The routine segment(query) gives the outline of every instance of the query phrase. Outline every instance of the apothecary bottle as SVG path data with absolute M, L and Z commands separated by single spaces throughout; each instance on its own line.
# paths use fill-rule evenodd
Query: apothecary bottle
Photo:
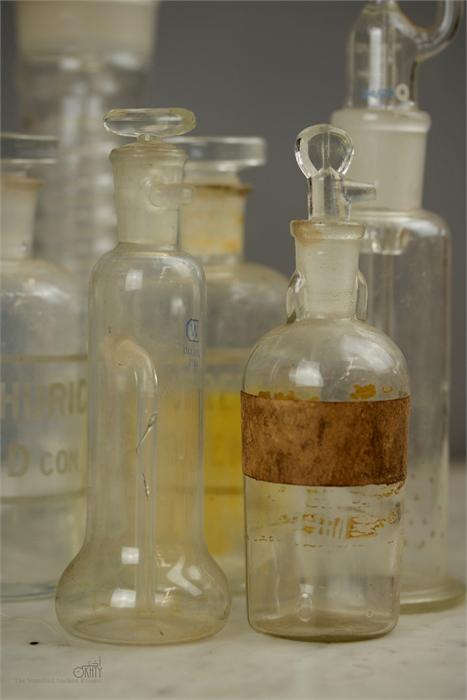
M 96 641 L 127 644 L 161 644 L 189 641 L 214 633 L 224 625 L 229 609 L 229 594 L 224 574 L 208 553 L 204 540 L 202 516 L 202 385 L 204 341 L 204 281 L 201 266 L 178 247 L 178 209 L 186 191 L 182 183 L 185 155 L 162 138 L 184 133 L 194 127 L 194 114 L 184 109 L 149 109 L 145 110 L 113 110 L 105 117 L 106 128 L 125 137 L 136 137 L 136 141 L 112 151 L 119 236 L 118 246 L 99 261 L 91 277 L 89 314 L 90 434 L 87 532 L 83 548 L 64 573 L 57 591 L 56 606 L 59 621 L 70 633 Z
M 185 178 L 193 190 L 189 204 L 181 208 L 181 233 L 183 248 L 202 261 L 206 278 L 207 292 L 207 342 L 205 388 L 205 453 L 204 457 L 205 503 L 205 532 L 208 548 L 227 575 L 232 592 L 239 593 L 245 588 L 245 559 L 240 417 L 240 392 L 244 367 L 250 350 L 261 335 L 285 320 L 285 295 L 288 281 L 273 269 L 244 260 L 245 213 L 246 201 L 251 188 L 239 178 L 244 169 L 264 165 L 266 157 L 266 145 L 263 139 L 256 137 L 220 137 L 186 136 L 176 140 L 178 145 L 185 150 L 188 160 L 185 169 Z
M 406 521 L 401 603 L 411 609 L 443 605 L 455 601 L 463 591 L 462 585 L 448 577 L 447 546 L 449 455 L 449 375 L 450 269 L 451 244 L 448 225 L 438 216 L 422 208 L 426 140 L 431 121 L 429 115 L 418 108 L 417 79 L 419 64 L 445 48 L 454 35 L 462 14 L 462 2 L 439 2 L 437 21 L 429 28 L 417 27 L 401 10 L 397 2 L 386 1 L 366 4 L 349 35 L 347 58 L 349 90 L 345 107 L 332 115 L 333 124 L 348 131 L 357 151 L 349 173 L 354 179 L 374 182 L 378 188 L 375 201 L 355 204 L 352 216 L 366 227 L 360 262 L 369 287 L 368 320 L 389 335 L 405 353 L 411 378 L 412 416 L 410 425 Z
M 71 275 L 56 265 L 34 258 L 32 252 L 37 197 L 40 185 L 38 169 L 55 168 L 56 143 L 53 138 L 4 133 L 1 138 L 2 178 L 0 290 L 1 341 L 1 594 L 3 599 L 38 597 L 52 594 L 63 568 L 80 547 L 84 533 L 84 504 L 86 404 L 86 379 L 85 344 L 79 330 L 79 290 Z
M 249 622 L 257 631 L 304 640 L 342 641 L 374 637 L 392 630 L 398 618 L 409 389 L 405 360 L 396 345 L 378 330 L 357 319 L 358 258 L 363 226 L 348 219 L 350 199 L 368 195 L 373 188 L 343 180 L 354 151 L 346 133 L 325 124 L 307 128 L 297 136 L 296 159 L 310 186 L 308 221 L 293 221 L 290 228 L 295 239 L 297 269 L 288 290 L 288 323 L 267 333 L 254 348 L 246 366 L 242 396 L 242 425 L 247 547 L 247 601 Z

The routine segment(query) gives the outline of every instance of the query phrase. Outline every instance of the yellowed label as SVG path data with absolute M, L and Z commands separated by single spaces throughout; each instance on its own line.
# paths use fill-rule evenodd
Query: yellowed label
M 406 477 L 409 397 L 382 401 L 325 402 L 251 395 L 242 392 L 243 474 L 256 479 L 276 483 L 315 486 L 360 486 L 370 484 L 388 484 L 403 481 Z

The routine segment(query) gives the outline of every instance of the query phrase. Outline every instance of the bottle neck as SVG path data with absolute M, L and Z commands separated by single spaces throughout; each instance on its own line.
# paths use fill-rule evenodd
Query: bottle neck
M 110 158 L 113 168 L 118 237 L 120 242 L 142 244 L 157 248 L 170 248 L 178 245 L 179 209 L 184 196 L 183 175 L 184 155 L 182 151 L 158 142 L 150 143 L 141 143 L 137 141 L 112 151 Z
M 59 137 L 62 146 L 75 146 L 102 138 L 102 115 L 117 105 L 130 105 L 140 92 L 151 61 L 157 8 L 156 3 L 125 0 L 110 4 L 102 0 L 84 2 L 65 0 L 43 0 L 39 2 L 24 1 L 17 3 L 17 40 L 20 59 L 19 82 L 25 120 L 29 130 L 37 130 L 43 133 L 52 133 Z
M 375 184 L 377 197 L 368 204 L 356 204 L 353 210 L 355 214 L 360 209 L 382 209 L 398 211 L 418 210 L 422 205 L 423 185 L 427 134 L 430 126 L 430 118 L 427 113 L 414 110 L 404 112 L 393 110 L 344 109 L 335 112 L 332 116 L 332 124 L 347 131 L 352 139 L 355 150 L 355 154 L 348 175 L 355 180 Z
M 174 248 L 178 243 L 179 211 L 175 209 L 158 209 L 144 201 L 133 201 L 129 204 L 125 202 L 120 191 L 116 204 L 118 237 L 119 242 L 148 245 L 154 248 Z
M 358 264 L 361 234 L 362 230 L 360 226 L 352 224 L 342 225 L 319 224 L 309 221 L 294 221 L 292 225 L 292 232 L 296 240 L 296 265 L 299 276 L 300 313 L 296 318 L 351 318 L 357 316 L 358 278 Z
M 103 139 L 102 116 L 116 104 L 134 104 L 142 90 L 146 74 L 145 70 L 131 70 L 103 63 L 70 67 L 64 62 L 22 63 L 19 70 L 19 91 L 24 124 L 33 132 L 56 134 L 63 148 L 76 148 L 86 144 L 99 142 Z
M 241 259 L 243 255 L 244 237 L 244 225 L 246 196 L 250 188 L 240 183 L 193 184 L 191 203 L 181 208 L 181 243 L 184 250 L 208 263 Z
M 40 181 L 35 179 L 18 175 L 2 175 L 2 184 L 1 228 L 0 237 L 2 258 L 8 260 L 29 258 L 31 254 L 33 240 L 35 215 Z

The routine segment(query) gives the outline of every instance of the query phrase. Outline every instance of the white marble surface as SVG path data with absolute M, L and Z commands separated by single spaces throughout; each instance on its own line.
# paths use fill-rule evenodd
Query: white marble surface
M 246 623 L 243 599 L 237 599 L 226 627 L 216 636 L 200 642 L 174 647 L 149 647 L 131 648 L 89 643 L 67 635 L 57 623 L 52 601 L 6 604 L 2 608 L 2 698 L 60 699 L 67 698 L 120 698 L 138 700 L 147 698 L 241 700 L 257 698 L 270 700 L 319 699 L 461 700 L 466 697 L 466 609 L 464 604 L 445 611 L 401 616 L 398 627 L 390 634 L 378 640 L 348 644 L 325 644 L 294 642 L 255 634 Z M 457 469 L 452 473 L 451 531 L 452 571 L 462 577 L 464 570 L 465 534 L 464 499 L 465 470 Z M 101 660 L 101 679 L 77 679 L 72 672 L 78 667 Z

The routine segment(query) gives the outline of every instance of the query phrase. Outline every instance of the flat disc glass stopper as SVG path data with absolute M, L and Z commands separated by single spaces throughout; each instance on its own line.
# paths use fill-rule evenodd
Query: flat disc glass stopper
M 184 108 L 149 108 L 147 109 L 114 109 L 107 113 L 104 119 L 104 125 L 106 130 L 123 137 L 136 138 L 140 141 L 155 139 L 164 139 L 184 134 L 192 130 L 196 125 L 196 119 L 194 113 Z
M 184 150 L 188 159 L 187 169 L 212 170 L 235 173 L 245 168 L 260 166 L 266 163 L 266 141 L 259 137 L 237 137 L 229 136 L 225 137 L 207 136 L 182 136 L 170 140 L 171 142 Z

